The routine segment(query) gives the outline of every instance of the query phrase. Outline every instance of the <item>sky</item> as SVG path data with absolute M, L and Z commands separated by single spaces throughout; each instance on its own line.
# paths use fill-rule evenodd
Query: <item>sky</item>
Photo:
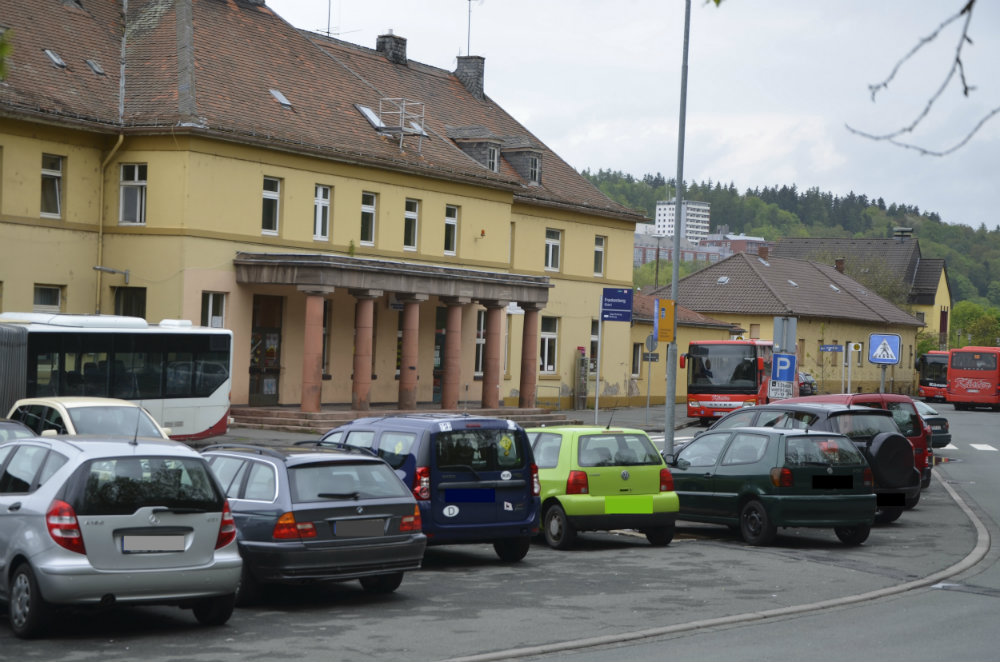
M 966 4 L 965 0 L 775 0 L 691 0 L 682 178 L 686 181 L 732 183 L 741 192 L 758 187 L 789 185 L 846 196 L 850 192 L 939 214 L 946 223 L 996 228 L 1000 223 L 1000 111 L 964 145 L 946 156 L 930 156 L 852 133 L 847 127 L 880 136 L 919 123 L 899 139 L 931 151 L 945 151 L 965 139 L 983 118 L 1000 107 L 1000 1 L 977 0 L 961 56 L 969 96 L 964 95 L 958 73 L 944 86 L 955 61 L 964 19 L 953 21 L 904 62 L 905 57 Z M 616 170 L 640 178 L 647 174 L 677 175 L 685 12 L 685 0 L 267 0 L 267 5 L 291 24 L 374 49 L 377 35 L 391 33 L 407 38 L 407 58 L 452 72 L 460 54 L 485 57 L 484 92 L 576 170 Z M 891 78 L 873 99 L 869 87 Z

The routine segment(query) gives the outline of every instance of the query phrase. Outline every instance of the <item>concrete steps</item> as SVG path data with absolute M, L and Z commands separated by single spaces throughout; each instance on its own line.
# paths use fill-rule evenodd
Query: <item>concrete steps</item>
M 303 412 L 295 407 L 245 407 L 233 406 L 230 413 L 232 427 L 320 434 L 358 418 L 416 413 L 447 413 L 459 415 L 498 417 L 513 420 L 523 427 L 554 425 L 583 424 L 582 420 L 570 419 L 564 414 L 543 408 L 522 409 L 512 408 L 484 409 L 480 408 L 447 410 L 428 407 L 408 411 L 377 407 L 364 412 L 338 408 L 325 409 L 319 412 Z

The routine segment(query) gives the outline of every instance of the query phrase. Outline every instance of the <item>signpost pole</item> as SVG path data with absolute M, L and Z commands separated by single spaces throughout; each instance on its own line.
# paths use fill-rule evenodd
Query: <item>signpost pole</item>
M 599 425 L 598 417 L 599 409 L 600 376 L 601 372 L 601 354 L 602 344 L 603 310 L 599 319 L 598 334 L 598 341 L 597 364 L 595 386 L 594 425 Z

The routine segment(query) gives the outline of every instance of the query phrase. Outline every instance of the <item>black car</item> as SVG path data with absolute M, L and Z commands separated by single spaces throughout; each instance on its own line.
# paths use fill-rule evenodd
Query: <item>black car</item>
M 715 422 L 707 431 L 714 431 L 740 427 L 764 427 L 817 430 L 840 433 L 850 438 L 865 456 L 874 474 L 877 499 L 876 523 L 884 524 L 897 520 L 905 508 L 914 506 L 920 498 L 921 474 L 914 464 L 913 444 L 901 434 L 891 412 L 875 408 L 828 403 L 784 403 L 780 402 L 743 408 L 731 413 Z
M 401 584 L 405 571 L 420 569 L 427 538 L 422 532 L 420 511 L 412 494 L 385 462 L 366 453 L 302 446 L 280 448 L 249 445 L 213 445 L 201 451 L 227 494 L 237 530 L 237 538 L 243 562 L 243 577 L 236 601 L 244 605 L 257 599 L 262 584 L 359 580 L 364 590 L 389 594 Z

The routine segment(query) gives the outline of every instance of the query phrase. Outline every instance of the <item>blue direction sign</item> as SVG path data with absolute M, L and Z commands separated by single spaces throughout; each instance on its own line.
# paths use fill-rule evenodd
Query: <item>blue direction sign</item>
M 843 346 L 838 344 L 828 344 L 820 346 L 820 352 L 843 352 Z
M 632 318 L 633 290 L 629 288 L 604 288 L 601 307 L 601 319 L 604 321 L 620 321 L 631 322 Z
M 875 364 L 898 364 L 900 361 L 900 354 L 901 340 L 899 334 L 876 334 L 874 333 L 869 335 L 869 362 Z

